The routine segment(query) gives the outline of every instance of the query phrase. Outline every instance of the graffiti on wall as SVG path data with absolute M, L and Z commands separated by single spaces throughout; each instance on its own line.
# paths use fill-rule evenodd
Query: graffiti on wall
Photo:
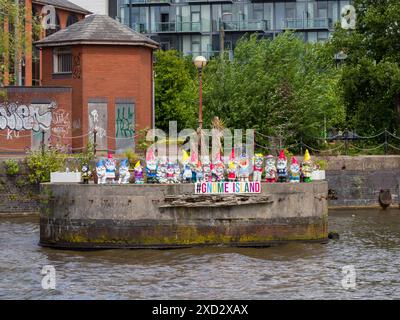
M 54 135 L 61 137 L 65 137 L 69 135 L 69 131 L 71 127 L 71 117 L 70 113 L 66 112 L 63 110 L 56 110 L 53 112 L 53 116 L 51 130 Z
M 116 117 L 116 147 L 118 152 L 122 152 L 130 147 L 134 149 L 134 138 L 135 134 L 134 125 L 135 124 L 134 117 L 134 104 L 125 103 L 123 104 L 117 104 L 116 107 L 116 113 L 115 111 Z
M 49 104 L 43 104 L 19 105 L 16 103 L 8 103 L 10 104 L 2 103 L 0 105 L 0 130 L 9 129 L 7 130 L 16 131 L 30 130 L 37 132 L 44 130 L 45 131 L 49 130 L 52 123 L 53 115 L 53 110 L 56 110 L 57 105 L 54 101 Z
M 74 56 L 73 59 L 73 66 L 72 71 L 74 80 L 75 79 L 80 79 L 81 77 L 81 55 L 79 52 L 79 54 Z
M 88 108 L 89 123 L 90 141 L 93 142 L 93 132 L 95 129 L 97 133 L 96 136 L 96 141 L 98 150 L 107 150 L 107 123 L 108 119 L 107 112 L 107 103 L 89 103 Z

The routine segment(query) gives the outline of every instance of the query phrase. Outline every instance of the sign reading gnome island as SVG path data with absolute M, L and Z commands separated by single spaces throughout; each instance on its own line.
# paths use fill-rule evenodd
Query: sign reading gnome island
M 261 182 L 203 182 L 201 183 L 195 183 L 195 194 L 244 194 L 257 193 L 261 193 Z

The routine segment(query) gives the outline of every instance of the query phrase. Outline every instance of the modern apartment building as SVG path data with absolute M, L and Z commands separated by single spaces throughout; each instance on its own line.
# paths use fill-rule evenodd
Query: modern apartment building
M 295 30 L 304 41 L 326 41 L 336 22 L 340 21 L 342 8 L 346 5 L 351 4 L 352 0 L 220 0 L 117 0 L 117 15 L 120 21 L 138 32 L 143 33 L 160 43 L 163 49 L 176 49 L 186 54 L 196 55 L 201 54 L 207 57 L 217 54 L 222 46 L 224 50 L 233 50 L 237 41 L 246 33 L 257 33 L 261 36 L 272 38 L 287 29 Z

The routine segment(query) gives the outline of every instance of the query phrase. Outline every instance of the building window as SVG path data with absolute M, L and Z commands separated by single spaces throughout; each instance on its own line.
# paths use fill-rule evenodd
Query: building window
M 74 14 L 70 14 L 68 17 L 66 27 L 68 27 L 73 24 L 79 21 L 78 17 Z
M 57 74 L 64 73 L 72 73 L 72 52 L 70 48 L 56 48 L 55 50 L 54 48 L 53 59 L 53 73 Z

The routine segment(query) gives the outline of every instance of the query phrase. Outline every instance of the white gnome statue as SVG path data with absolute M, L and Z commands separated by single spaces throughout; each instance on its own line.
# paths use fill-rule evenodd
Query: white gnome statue
M 129 180 L 131 175 L 129 171 L 129 163 L 127 159 L 123 159 L 125 160 L 121 160 L 119 168 L 119 177 L 118 184 L 129 184 Z

